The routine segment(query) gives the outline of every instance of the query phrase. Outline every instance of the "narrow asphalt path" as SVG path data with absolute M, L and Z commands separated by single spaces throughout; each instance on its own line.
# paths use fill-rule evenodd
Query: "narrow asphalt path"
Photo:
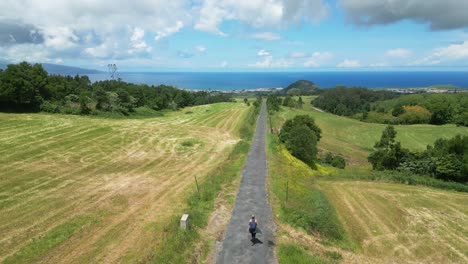
M 225 237 L 218 254 L 216 263 L 277 263 L 274 253 L 275 242 L 274 241 L 275 225 L 273 221 L 271 207 L 268 200 L 266 181 L 267 174 L 266 153 L 265 140 L 266 142 L 266 107 L 263 101 L 255 133 L 244 169 L 239 189 L 234 206 L 229 224 L 226 231 Z M 257 235 L 257 240 L 252 243 L 250 234 L 248 231 L 248 223 L 252 213 L 256 216 L 261 233 Z

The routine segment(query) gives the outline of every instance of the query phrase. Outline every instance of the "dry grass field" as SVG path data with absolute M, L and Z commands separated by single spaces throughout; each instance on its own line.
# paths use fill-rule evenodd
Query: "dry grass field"
M 109 119 L 62 115 L 30 114 L 0 114 L 0 262 L 11 263 L 51 263 L 136 262 L 151 258 L 152 250 L 160 243 L 165 221 L 182 209 L 186 192 L 195 188 L 194 175 L 200 180 L 225 159 L 239 139 L 238 129 L 249 109 L 242 103 L 222 103 L 183 109 L 178 112 L 171 112 L 162 117 L 143 119 Z
M 341 221 L 348 232 L 361 246 L 360 252 L 370 261 L 376 261 L 380 263 L 468 263 L 468 194 L 452 192 L 417 186 L 409 186 L 398 184 L 351 181 L 323 181 L 320 185 L 336 209 Z

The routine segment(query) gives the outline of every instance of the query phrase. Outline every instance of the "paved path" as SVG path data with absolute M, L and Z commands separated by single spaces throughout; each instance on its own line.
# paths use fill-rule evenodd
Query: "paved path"
M 274 254 L 274 248 L 275 244 L 274 240 L 275 226 L 273 221 L 271 207 L 268 200 L 266 185 L 267 168 L 266 167 L 266 151 L 265 147 L 266 135 L 266 108 L 265 103 L 262 103 L 261 110 L 252 144 L 245 165 L 239 189 L 229 224 L 226 231 L 225 237 L 218 255 L 216 263 L 239 263 L 277 263 Z M 252 243 L 250 234 L 248 231 L 248 221 L 253 213 L 258 220 L 258 226 L 262 233 L 257 235 L 257 240 Z

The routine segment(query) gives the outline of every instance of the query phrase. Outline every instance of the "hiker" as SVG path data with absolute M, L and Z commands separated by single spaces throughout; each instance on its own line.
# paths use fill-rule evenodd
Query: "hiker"
M 252 217 L 249 221 L 249 232 L 251 233 L 252 239 L 250 240 L 254 240 L 256 235 L 257 223 L 258 223 L 257 220 L 256 220 L 254 215 L 252 215 Z

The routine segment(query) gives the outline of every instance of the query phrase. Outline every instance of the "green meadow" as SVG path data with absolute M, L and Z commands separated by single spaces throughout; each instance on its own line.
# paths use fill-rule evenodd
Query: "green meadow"
M 399 184 L 390 172 L 372 172 L 367 158 L 375 142 L 378 141 L 385 125 L 360 122 L 356 120 L 325 113 L 313 108 L 309 102 L 315 97 L 307 97 L 305 107 L 301 110 L 284 107 L 272 117 L 271 123 L 274 131 L 278 131 L 284 121 L 299 114 L 311 115 L 322 130 L 322 138 L 318 145 L 320 153 L 331 152 L 341 155 L 346 158 L 347 166 L 344 170 L 318 164 L 318 170 L 313 170 L 289 154 L 280 144 L 275 134 L 268 134 L 269 183 L 272 203 L 275 216 L 278 221 L 277 252 L 280 263 L 462 263 L 468 261 L 468 202 L 468 193 L 418 185 L 420 178 L 413 179 L 415 185 Z M 395 126 L 398 133 L 397 139 L 405 147 L 415 151 L 422 150 L 439 138 L 449 138 L 457 134 L 468 135 L 468 128 L 451 125 L 440 126 L 426 125 Z M 445 187 L 445 183 L 435 180 L 431 185 Z

